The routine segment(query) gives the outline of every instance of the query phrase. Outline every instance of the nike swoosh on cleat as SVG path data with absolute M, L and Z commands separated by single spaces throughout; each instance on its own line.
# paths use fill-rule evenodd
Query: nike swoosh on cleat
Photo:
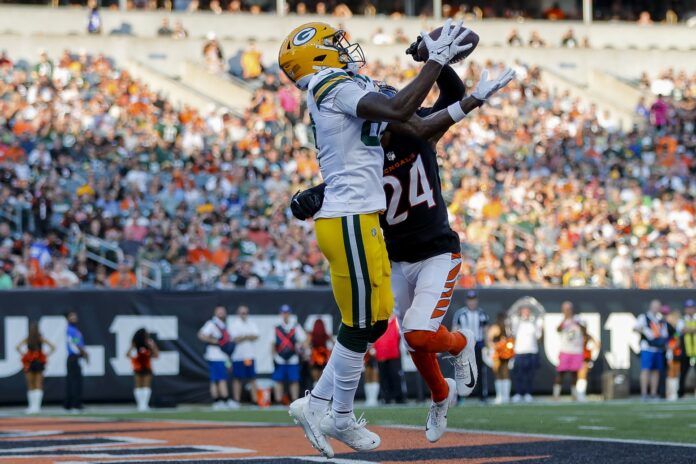
M 470 364 L 469 368 L 470 372 L 470 378 L 472 379 L 470 383 L 466 383 L 465 386 L 468 388 L 472 388 L 475 386 L 476 380 L 474 377 L 473 370 Z

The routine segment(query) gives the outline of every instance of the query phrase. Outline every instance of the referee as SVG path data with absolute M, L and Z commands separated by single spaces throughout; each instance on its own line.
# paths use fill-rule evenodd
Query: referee
M 479 375 L 478 374 L 479 381 L 475 388 L 474 395 L 477 389 L 481 401 L 487 401 L 488 395 L 488 383 L 486 366 L 482 360 L 482 349 L 485 345 L 485 340 L 486 328 L 489 323 L 489 318 L 479 305 L 478 296 L 476 290 L 468 290 L 467 295 L 466 306 L 459 309 L 454 313 L 452 331 L 464 328 L 469 330 L 476 336 L 476 341 L 475 352 Z

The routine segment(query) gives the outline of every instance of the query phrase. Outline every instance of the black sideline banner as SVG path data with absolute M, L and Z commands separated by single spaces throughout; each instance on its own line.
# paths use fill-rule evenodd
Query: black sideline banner
M 43 335 L 57 345 L 57 351 L 49 360 L 46 371 L 45 402 L 59 402 L 63 399 L 66 354 L 64 313 L 69 310 L 77 311 L 91 361 L 84 367 L 85 378 L 84 395 L 87 402 L 110 402 L 131 401 L 133 384 L 130 361 L 126 356 L 133 333 L 144 326 L 156 335 L 161 354 L 154 364 L 153 398 L 169 398 L 177 402 L 208 402 L 207 367 L 202 355 L 205 347 L 195 336 L 217 305 L 227 306 L 232 324 L 236 306 L 246 304 L 261 333 L 257 346 L 257 370 L 261 377 L 268 377 L 273 368 L 271 353 L 274 326 L 278 321 L 278 307 L 289 303 L 302 325 L 309 328 L 316 317 L 321 317 L 336 331 L 338 323 L 337 312 L 330 290 L 269 290 L 241 291 L 182 292 L 130 291 L 0 291 L 0 405 L 24 403 L 26 393 L 20 358 L 14 347 L 27 335 L 29 321 L 38 320 Z M 507 310 L 520 298 L 531 295 L 545 307 L 544 337 L 541 343 L 541 365 L 535 380 L 535 390 L 539 393 L 550 393 L 558 354 L 557 326 L 561 320 L 560 307 L 563 300 L 571 300 L 586 323 L 592 336 L 601 340 L 601 350 L 594 354 L 596 358 L 589 380 L 589 393 L 599 392 L 601 374 L 609 369 L 628 370 L 633 391 L 638 387 L 639 360 L 637 355 L 639 337 L 632 330 L 637 315 L 646 310 L 650 300 L 657 298 L 674 309 L 681 309 L 684 299 L 696 297 L 694 290 L 656 290 L 652 291 L 587 289 L 488 289 L 480 291 L 480 304 L 493 320 L 499 311 Z M 423 389 L 406 355 L 404 361 L 411 398 Z M 452 314 L 465 303 L 465 292 L 460 290 L 455 293 L 445 324 L 450 327 Z

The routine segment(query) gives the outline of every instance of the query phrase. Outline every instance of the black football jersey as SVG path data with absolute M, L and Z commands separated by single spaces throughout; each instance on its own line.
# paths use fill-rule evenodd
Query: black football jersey
M 445 253 L 459 253 L 461 248 L 458 236 L 449 225 L 447 208 L 441 192 L 441 185 L 435 149 L 430 142 L 416 137 L 392 134 L 384 148 L 385 153 L 383 183 L 387 201 L 387 210 L 379 217 L 391 261 L 417 262 Z

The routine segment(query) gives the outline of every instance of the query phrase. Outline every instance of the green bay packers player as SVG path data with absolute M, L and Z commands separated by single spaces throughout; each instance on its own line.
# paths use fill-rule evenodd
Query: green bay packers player
M 419 75 L 407 86 L 391 98 L 380 94 L 377 85 L 368 77 L 356 73 L 366 61 L 360 45 L 346 41 L 344 32 L 323 23 L 307 23 L 293 30 L 281 45 L 278 63 L 286 75 L 301 89 L 307 90 L 307 103 L 313 125 L 320 168 L 326 187 L 323 204 L 316 216 L 316 234 L 320 249 L 329 261 L 333 293 L 342 318 L 337 341 L 328 363 L 311 394 L 292 403 L 289 413 L 303 428 L 310 443 L 325 456 L 332 457 L 333 451 L 325 436 L 330 436 L 359 451 L 371 450 L 380 445 L 380 437 L 365 427 L 366 421 L 354 418 L 353 402 L 363 366 L 363 360 L 368 344 L 373 342 L 385 331 L 394 302 L 390 284 L 390 265 L 377 214 L 387 208 L 382 181 L 384 153 L 379 140 L 387 122 L 404 122 L 410 119 L 426 97 L 444 65 L 453 57 L 472 47 L 462 43 L 469 31 L 461 31 L 461 23 L 452 24 L 448 19 L 437 39 L 421 34 L 430 55 Z

